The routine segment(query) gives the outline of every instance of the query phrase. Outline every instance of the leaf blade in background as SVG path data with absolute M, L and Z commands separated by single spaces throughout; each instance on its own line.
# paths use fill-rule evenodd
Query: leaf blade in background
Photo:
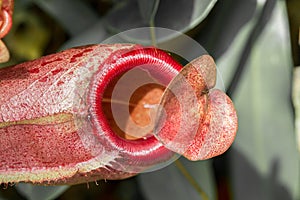
M 230 53 L 230 51 L 226 51 L 231 45 L 234 40 L 236 40 L 236 37 L 241 34 L 237 34 L 244 29 L 251 29 L 253 25 L 250 21 L 253 21 L 257 14 L 258 6 L 256 0 L 224 0 L 217 2 L 213 10 L 213 14 L 208 17 L 205 24 L 198 33 L 195 38 L 200 44 L 204 46 L 207 51 L 215 58 L 219 58 L 221 56 L 225 53 Z M 245 32 L 249 35 L 248 31 Z
M 33 0 L 37 5 L 47 13 L 53 16 L 66 30 L 69 34 L 73 36 L 85 30 L 92 25 L 95 24 L 98 19 L 98 16 L 93 9 L 90 8 L 87 4 L 82 1 L 78 0 L 63 0 L 65 1 L 57 0 L 53 0 L 49 1 L 45 0 Z
M 50 28 L 45 25 L 43 20 L 39 16 L 38 14 L 33 12 L 29 12 L 26 10 L 20 10 L 14 13 L 14 22 L 9 34 L 4 38 L 13 56 L 16 56 L 26 60 L 31 60 L 36 59 L 42 56 L 49 40 L 51 36 Z
M 185 32 L 196 27 L 199 23 L 205 19 L 212 9 L 217 1 L 218 0 L 195 0 L 194 3 L 192 15 L 190 24 L 187 26 L 186 30 L 182 30 L 182 32 Z
M 296 140 L 298 144 L 298 150 L 300 153 L 300 66 L 296 66 L 293 72 L 293 79 L 292 98 L 294 107 L 295 117 L 295 128 Z M 298 39 L 297 43 L 300 48 L 300 28 L 298 34 Z M 294 64 L 297 63 L 297 58 L 294 57 L 296 56 L 293 56 L 294 60 Z M 291 32 L 293 29 L 295 28 L 291 28 Z M 295 52 L 297 50 L 294 50 L 294 54 Z M 293 48 L 296 49 L 295 47 Z M 293 45 L 295 46 L 297 45 Z
M 150 20 L 151 22 L 154 18 L 156 14 L 160 0 L 138 0 L 138 3 L 140 14 L 143 19 L 144 23 L 149 24 L 150 24 Z
M 300 68 L 299 66 L 295 68 L 293 74 L 293 89 L 292 94 L 293 102 L 295 113 L 295 129 L 296 139 L 298 143 L 298 151 L 300 151 Z
M 155 172 L 140 174 L 138 178 L 142 191 L 146 199 L 149 200 L 167 199 L 178 200 L 187 199 L 192 200 L 201 199 L 199 194 L 192 186 L 188 181 L 184 175 L 178 169 L 175 164 L 172 164 L 167 167 Z M 182 158 L 179 159 L 188 171 L 194 178 L 200 186 L 209 197 L 209 199 L 216 199 L 215 185 L 211 163 L 208 159 L 207 161 L 192 162 Z
M 285 2 L 277 1 L 272 17 L 255 44 L 250 55 L 247 65 L 247 71 L 243 74 L 243 78 L 239 83 L 239 87 L 235 98 L 233 99 L 237 109 L 239 118 L 239 130 L 230 155 L 231 166 L 230 166 L 234 198 L 239 199 L 295 199 L 299 198 L 299 179 L 294 177 L 299 177 L 299 156 L 297 151 L 294 137 L 292 109 L 289 97 L 292 65 L 286 13 Z
M 100 18 L 96 23 L 79 34 L 73 37 L 62 45 L 60 48 L 62 50 L 73 47 L 78 46 L 93 44 L 97 44 L 102 42 L 104 40 L 109 37 L 109 35 L 105 29 L 105 26 L 102 20 Z
M 62 186 L 45 186 L 35 185 L 23 183 L 19 183 L 19 184 L 15 186 L 15 187 L 20 194 L 25 197 L 29 200 L 47 200 L 54 199 L 58 197 L 66 191 L 70 186 L 66 185 Z
M 201 22 L 207 15 L 213 7 L 217 0 L 207 0 L 203 1 L 197 0 L 191 1 L 179 0 L 175 1 L 171 0 L 163 0 L 165 1 L 160 1 L 157 10 L 154 23 L 156 27 L 162 27 L 182 32 L 185 32 L 193 28 Z M 149 22 L 145 23 L 140 13 L 139 5 L 136 0 L 132 1 L 128 1 L 127 4 L 122 5 L 115 8 L 105 16 L 105 19 L 108 29 L 113 32 L 116 33 L 140 27 L 149 26 Z M 167 38 L 161 38 L 157 37 L 156 40 L 159 43 L 176 37 L 176 34 L 170 36 Z M 151 44 L 151 39 L 147 36 L 142 39 L 145 40 L 141 43 Z M 137 38 L 139 39 L 129 37 L 132 43 L 137 39 L 140 44 L 141 38 Z M 149 9 L 143 8 L 143 10 L 151 10 L 154 5 L 149 3 Z

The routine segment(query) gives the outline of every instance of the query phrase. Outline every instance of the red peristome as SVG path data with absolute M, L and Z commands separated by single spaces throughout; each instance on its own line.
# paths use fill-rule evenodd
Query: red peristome
M 12 18 L 14 1 L 12 0 L 3 0 L 2 2 L 1 0 L 0 10 L 0 63 L 3 63 L 8 61 L 9 59 L 9 52 L 7 48 L 1 39 L 2 38 L 9 32 L 12 26 Z
M 109 125 L 103 112 L 102 101 L 104 92 L 109 82 L 115 77 L 131 69 L 139 67 L 140 68 L 146 70 L 163 85 L 166 86 L 178 72 L 183 67 L 176 62 L 166 53 L 161 50 L 153 48 L 139 48 L 135 50 L 127 52 L 119 52 L 120 54 L 115 54 L 108 59 L 104 64 L 108 68 L 103 68 L 94 76 L 93 85 L 88 102 L 91 106 L 91 116 L 98 132 L 104 131 L 106 133 L 103 138 L 118 150 L 122 156 L 122 163 L 128 167 L 127 170 L 136 172 L 146 170 L 158 163 L 162 163 L 172 158 L 174 153 L 165 148 L 162 144 L 153 137 L 131 141 L 122 139 L 115 134 Z
M 2 7 L 0 9 L 1 9 L 0 14 L 0 38 L 3 38 L 8 33 L 11 28 L 12 24 L 12 18 L 14 2 L 13 0 L 3 0 L 2 3 Z
M 101 95 L 109 81 L 121 73 L 135 66 L 146 64 L 153 76 L 167 84 L 178 72 L 181 66 L 175 62 L 165 53 L 152 48 L 145 51 L 142 47 L 130 44 L 116 44 L 112 45 L 94 45 L 71 49 L 35 60 L 0 70 L 0 155 L 1 159 L 0 170 L 0 183 L 17 182 L 27 182 L 49 184 L 60 184 L 64 183 L 71 184 L 102 179 L 120 179 L 125 178 L 162 162 L 166 162 L 173 157 L 173 153 L 165 148 L 153 137 L 146 140 L 129 141 L 116 136 L 108 125 L 101 110 Z
M 2 8 L 3 10 L 7 10 L 10 15 L 14 14 L 13 13 L 14 5 L 14 0 L 2 0 Z

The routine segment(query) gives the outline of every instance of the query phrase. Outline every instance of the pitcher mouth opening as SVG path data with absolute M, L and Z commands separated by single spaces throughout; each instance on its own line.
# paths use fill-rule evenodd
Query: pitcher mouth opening
M 90 99 L 93 124 L 96 128 L 101 141 L 107 143 L 120 152 L 123 156 L 122 160 L 133 160 L 140 165 L 148 165 L 160 163 L 170 159 L 175 154 L 166 148 L 152 135 L 151 114 L 152 106 L 159 103 L 165 89 L 168 84 L 178 73 L 183 67 L 178 63 L 164 51 L 154 48 L 141 48 L 139 45 L 132 50 L 119 52 L 106 60 L 99 72 L 94 75 L 92 84 L 93 90 Z M 138 71 L 139 75 L 133 75 L 128 72 Z M 125 94 L 125 98 L 121 97 Z
M 107 121 L 113 132 L 123 139 L 128 140 L 137 140 L 141 139 L 145 140 L 152 136 L 153 126 L 153 118 L 156 114 L 155 107 L 159 102 L 166 87 L 158 83 L 145 71 L 140 69 L 133 69 L 128 76 L 126 72 L 114 78 L 107 86 L 104 92 L 102 100 L 103 113 L 106 117 Z M 135 84 L 137 78 L 146 82 L 147 83 L 140 86 Z M 125 85 L 119 83 L 120 79 L 128 83 Z M 131 93 L 129 90 L 135 90 Z M 126 76 L 126 80 L 124 80 L 124 76 Z M 115 96 L 113 92 L 117 93 Z

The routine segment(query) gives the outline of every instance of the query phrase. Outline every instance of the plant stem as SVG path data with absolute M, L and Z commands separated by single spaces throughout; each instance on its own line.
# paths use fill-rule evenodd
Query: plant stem
M 154 19 L 151 19 L 149 23 L 150 25 L 150 31 L 151 41 L 152 45 L 156 47 L 157 45 L 155 32 L 155 28 Z

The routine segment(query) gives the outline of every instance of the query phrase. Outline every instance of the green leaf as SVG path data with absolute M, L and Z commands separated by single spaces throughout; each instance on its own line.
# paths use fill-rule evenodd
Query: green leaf
M 159 2 L 153 25 L 156 27 L 162 27 L 176 31 L 185 32 L 193 28 L 201 22 L 208 14 L 213 7 L 217 0 L 196 0 L 192 1 L 178 0 L 175 1 L 171 0 L 165 0 Z M 144 19 L 150 20 L 155 16 L 151 16 L 149 13 L 155 14 L 155 5 L 152 1 L 143 6 L 141 10 L 141 1 L 140 3 L 135 0 L 131 1 L 127 1 L 127 3 L 117 5 L 105 18 L 106 24 L 110 30 L 116 33 L 124 31 L 141 27 L 149 26 L 150 22 L 145 22 Z M 152 43 L 151 38 L 146 35 L 143 39 L 143 43 L 150 44 Z M 130 42 L 134 42 L 136 38 L 125 34 L 123 38 L 130 38 Z M 162 42 L 167 38 L 165 37 L 163 41 L 158 35 L 155 40 L 158 42 Z M 176 34 L 172 34 L 166 39 L 171 39 L 177 36 Z M 140 14 L 145 11 L 147 11 L 147 15 L 145 12 L 143 15 Z M 141 43 L 141 38 L 138 38 L 139 43 Z
M 138 0 L 138 4 L 140 12 L 140 14 L 142 17 L 144 22 L 149 24 L 152 19 L 153 21 L 156 14 L 160 0 Z
M 293 116 L 290 98 L 290 91 L 292 64 L 288 29 L 288 25 L 285 2 L 281 1 L 269 1 L 276 5 L 268 22 L 252 48 L 243 76 L 239 83 L 237 93 L 233 98 L 239 117 L 239 130 L 230 155 L 230 165 L 231 177 L 234 199 L 295 199 L 299 198 L 299 155 L 297 151 L 294 133 L 293 122 Z M 224 56 L 233 56 L 218 61 L 220 67 L 225 60 L 233 62 L 240 58 L 234 54 L 226 54 L 225 52 Z M 243 46 L 239 42 L 243 41 L 238 37 L 227 51 L 236 52 L 236 48 Z
M 91 44 L 95 44 L 100 43 L 108 37 L 109 35 L 106 31 L 104 27 L 103 21 L 100 18 L 96 23 L 82 32 L 73 37 L 62 45 L 61 50 L 77 46 L 79 46 Z
M 7 198 L 3 197 L 0 192 L 0 200 L 7 200 Z
M 178 200 L 186 199 L 193 200 L 197 200 L 201 199 L 200 195 L 176 166 L 177 165 L 173 164 L 167 167 L 155 172 L 140 174 L 138 178 L 142 191 L 147 200 L 167 199 Z M 186 170 L 190 173 L 200 186 L 204 192 L 208 195 L 209 199 L 215 199 L 215 186 L 211 163 L 210 161 L 192 162 L 180 157 L 180 162 L 185 166 Z
M 34 2 L 46 12 L 51 15 L 66 29 L 69 34 L 74 35 L 75 35 L 85 30 L 92 25 L 98 20 L 98 17 L 94 10 L 89 7 L 84 1 L 76 0 L 50 0 L 52 1 L 46 0 L 33 0 L 33 2 Z
M 185 28 L 187 29 L 182 30 L 182 32 L 185 32 L 193 28 L 199 24 L 200 22 L 204 20 L 214 6 L 217 1 L 218 0 L 195 0 L 194 2 L 192 14 L 191 19 L 189 25 Z
M 51 36 L 49 27 L 46 26 L 41 18 L 36 13 L 32 12 L 31 13 L 26 10 L 20 10 L 14 13 L 14 22 L 9 34 L 5 38 L 6 43 L 10 50 L 12 55 L 20 57 L 21 59 L 30 60 L 38 58 L 42 56 L 46 47 L 46 46 L 49 41 Z
M 70 187 L 66 185 L 64 186 L 43 186 L 28 184 L 23 183 L 19 183 L 19 184 L 15 186 L 19 193 L 25 197 L 29 200 L 49 200 L 54 199 L 58 197 L 63 193 Z
M 208 17 L 198 33 L 195 38 L 200 44 L 204 46 L 207 51 L 215 58 L 219 58 L 223 53 L 231 53 L 232 50 L 226 51 L 237 37 L 240 37 L 240 31 L 242 31 L 247 27 L 248 31 L 246 31 L 246 34 L 249 34 L 249 27 L 253 26 L 253 18 L 256 17 L 257 9 L 257 4 L 256 0 L 223 0 L 217 2 L 213 9 L 213 13 Z M 243 42 L 240 44 L 244 44 Z
M 295 111 L 295 127 L 296 139 L 298 143 L 298 149 L 300 152 L 300 68 L 299 66 L 294 69 L 293 84 L 293 103 Z

